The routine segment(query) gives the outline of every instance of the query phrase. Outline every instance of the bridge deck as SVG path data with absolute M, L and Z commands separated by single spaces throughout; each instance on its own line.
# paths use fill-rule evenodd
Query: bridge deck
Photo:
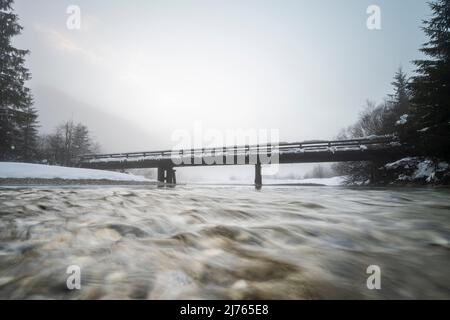
M 229 165 L 248 165 L 278 163 L 282 164 L 289 163 L 338 162 L 347 161 L 362 161 L 382 159 L 394 159 L 405 153 L 404 147 L 392 136 L 335 141 L 316 141 L 296 143 L 281 143 L 277 145 L 251 145 L 216 148 L 173 150 L 104 154 L 84 155 L 79 160 L 79 165 L 84 168 L 111 169 L 154 168 L 166 168 L 196 166 Z

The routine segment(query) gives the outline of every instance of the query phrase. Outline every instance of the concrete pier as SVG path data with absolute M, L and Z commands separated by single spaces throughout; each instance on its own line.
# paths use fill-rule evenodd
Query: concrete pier
M 176 173 L 175 175 L 176 169 L 175 171 L 173 167 L 158 167 L 157 178 L 158 182 L 162 183 L 175 184 L 176 184 Z
M 262 185 L 262 177 L 261 168 L 261 164 L 259 161 L 255 166 L 255 185 L 256 189 L 261 189 Z

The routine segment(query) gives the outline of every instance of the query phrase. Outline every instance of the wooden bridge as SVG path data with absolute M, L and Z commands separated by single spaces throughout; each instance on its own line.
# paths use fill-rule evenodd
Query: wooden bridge
M 176 184 L 175 167 L 232 165 L 255 165 L 255 187 L 262 187 L 261 165 L 298 163 L 337 162 L 350 161 L 395 160 L 406 154 L 406 149 L 394 136 L 368 137 L 367 138 L 335 141 L 313 141 L 294 143 L 285 143 L 261 145 L 252 145 L 212 148 L 188 149 L 121 153 L 83 155 L 78 160 L 78 165 L 83 168 L 104 169 L 116 169 L 120 170 L 142 168 L 158 168 L 158 182 Z

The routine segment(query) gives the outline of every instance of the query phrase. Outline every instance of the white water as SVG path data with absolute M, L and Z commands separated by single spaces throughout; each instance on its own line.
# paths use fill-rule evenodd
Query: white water
M 82 187 L 0 188 L 0 299 L 37 298 L 87 299 L 110 298 L 174 299 L 183 298 L 214 299 L 218 298 L 307 299 L 360 298 L 366 299 L 389 298 L 450 298 L 450 191 L 442 189 L 355 189 L 339 187 L 264 187 L 260 192 L 251 187 L 211 186 L 178 186 L 174 188 L 138 187 Z M 66 286 L 66 267 L 78 264 L 81 268 L 81 290 L 69 291 Z M 368 265 L 378 265 L 381 269 L 381 290 L 369 290 L 366 285 Z

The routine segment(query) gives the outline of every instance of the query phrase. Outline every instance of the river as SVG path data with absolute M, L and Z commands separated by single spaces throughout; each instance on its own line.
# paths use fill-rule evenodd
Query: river
M 260 192 L 249 186 L 203 186 L 193 185 L 170 188 L 159 188 L 151 186 L 9 187 L 0 188 L 0 299 L 330 299 L 385 299 L 450 298 L 450 190 L 425 188 L 366 188 L 279 186 L 264 187 Z M 79 266 L 80 289 L 68 290 L 68 266 Z M 379 268 L 380 289 L 368 289 L 367 280 L 372 274 L 366 272 L 369 265 Z

